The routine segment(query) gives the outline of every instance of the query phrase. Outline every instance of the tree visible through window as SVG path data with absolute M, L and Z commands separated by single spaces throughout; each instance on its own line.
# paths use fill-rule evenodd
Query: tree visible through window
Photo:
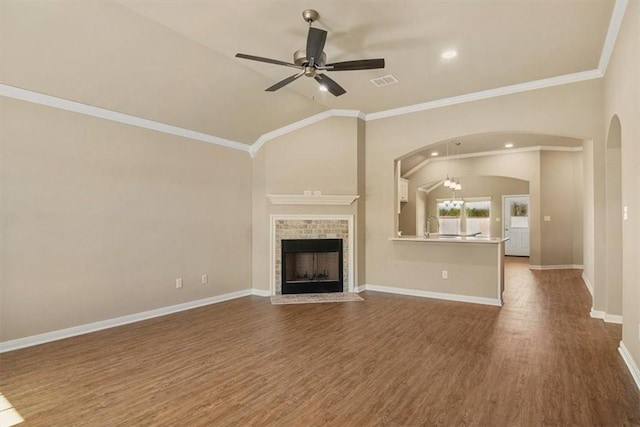
M 490 200 L 474 200 L 465 202 L 465 215 L 466 219 L 465 224 L 467 234 L 472 234 L 479 233 L 483 235 L 490 235 L 490 218 L 491 204 Z
M 438 200 L 437 207 L 439 226 L 439 233 L 444 234 L 480 234 L 490 236 L 491 206 L 491 198 L 475 198 L 473 199 L 468 199 L 461 205 Z

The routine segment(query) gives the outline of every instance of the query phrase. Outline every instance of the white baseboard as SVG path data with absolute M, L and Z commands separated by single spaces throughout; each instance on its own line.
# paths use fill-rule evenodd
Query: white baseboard
M 584 271 L 581 276 L 584 282 L 592 297 L 593 299 L 594 293 L 593 285 L 590 282 L 586 275 L 585 276 Z
M 606 314 L 605 312 L 605 316 L 603 320 L 608 323 L 620 324 L 621 326 L 623 323 L 623 317 L 620 315 L 616 315 Z
M 600 319 L 607 323 L 622 324 L 623 322 L 623 317 L 620 315 L 615 315 L 609 314 L 603 311 L 596 310 L 592 307 L 590 314 L 590 318 Z
M 625 363 L 633 378 L 638 389 L 640 390 L 640 370 L 631 355 L 622 341 L 621 340 L 618 350 L 622 357 Z
M 573 269 L 584 269 L 584 265 L 531 265 L 528 267 L 532 270 L 552 270 Z
M 257 296 L 265 297 L 269 297 L 271 296 L 271 292 L 269 290 L 265 290 L 252 288 L 251 290 L 251 294 Z
M 2 342 L 0 342 L 0 353 L 2 353 L 45 343 L 115 327 L 170 314 L 195 308 L 242 297 L 252 295 L 252 289 L 238 291 L 170 306 L 105 320 L 97 322 L 73 327 L 18 339 Z
M 367 284 L 359 287 L 360 289 L 364 290 L 388 293 L 437 299 L 444 300 L 487 305 L 498 306 L 502 305 L 499 299 L 454 294 L 442 293 L 427 291 L 394 287 L 380 286 Z
M 354 292 L 359 293 L 364 291 L 368 288 L 365 287 L 368 285 L 359 285 L 354 287 Z

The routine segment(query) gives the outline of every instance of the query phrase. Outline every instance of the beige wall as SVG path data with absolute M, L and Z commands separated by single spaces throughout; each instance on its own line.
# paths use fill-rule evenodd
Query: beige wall
M 364 220 L 357 215 L 358 211 L 362 211 L 364 202 L 357 201 L 348 206 L 292 205 L 272 205 L 266 194 L 302 194 L 306 190 L 320 190 L 325 195 L 354 195 L 364 188 L 363 175 L 359 168 L 363 166 L 364 144 L 364 127 L 357 118 L 334 117 L 308 126 L 270 141 L 259 150 L 253 161 L 253 288 L 265 291 L 270 290 L 270 215 L 351 215 L 355 217 L 356 239 L 362 244 L 364 238 L 363 234 Z M 360 273 L 365 267 L 358 262 L 355 269 L 356 285 L 360 279 Z M 365 261 L 357 246 L 355 256 L 357 260 Z
M 575 258 L 580 252 L 580 246 L 575 247 L 574 243 L 582 242 L 582 229 L 583 205 L 583 201 L 581 197 L 582 177 L 580 173 L 575 171 L 574 167 L 580 168 L 580 163 L 573 160 L 582 158 L 581 153 L 567 152 L 544 151 L 540 153 L 541 198 L 541 266 L 559 266 L 582 265 L 582 257 Z M 551 221 L 543 221 L 546 216 L 550 217 Z
M 629 214 L 628 220 L 622 222 L 622 282 L 623 304 L 622 308 L 623 322 L 623 342 L 630 352 L 636 364 L 640 365 L 640 249 L 640 168 L 640 120 L 640 82 L 638 78 L 640 71 L 640 2 L 631 0 L 628 6 L 609 66 L 605 78 L 605 90 L 603 123 L 607 128 L 614 114 L 618 116 L 621 124 L 621 171 L 622 185 L 621 198 L 622 206 L 627 206 Z M 607 311 L 606 298 L 600 302 L 598 309 Z M 604 258 L 597 261 L 602 264 L 606 263 Z
M 2 172 L 1 277 L 2 304 L 0 340 L 5 341 L 108 319 L 249 288 L 251 284 L 251 159 L 247 153 L 6 98 L 0 98 L 2 115 L 0 168 Z M 176 290 L 174 280 L 183 277 L 185 287 Z M 209 274 L 209 284 L 200 284 L 202 274 Z
M 376 285 L 401 286 L 397 278 L 404 276 L 403 260 L 394 255 L 394 243 L 388 240 L 394 233 L 394 219 L 396 215 L 395 197 L 394 160 L 420 148 L 457 137 L 482 133 L 518 131 L 593 139 L 598 146 L 602 146 L 602 80 L 582 82 L 506 96 L 367 122 L 367 168 L 366 172 L 367 198 L 367 258 L 367 283 Z M 523 173 L 514 166 L 511 174 L 500 174 L 528 180 L 530 184 L 533 223 L 540 220 L 540 197 L 535 188 L 540 186 L 539 172 L 532 177 L 519 176 Z M 487 157 L 474 168 L 468 168 L 467 175 L 491 175 L 491 163 L 498 160 Z M 587 231 L 584 250 L 593 251 L 593 232 Z M 540 254 L 540 238 L 532 234 L 532 251 Z M 433 284 L 424 280 L 421 289 L 430 290 Z M 593 223 L 586 222 L 585 228 L 593 227 Z M 511 167 L 511 162 L 503 162 L 507 167 Z M 425 269 L 430 269 L 425 260 Z

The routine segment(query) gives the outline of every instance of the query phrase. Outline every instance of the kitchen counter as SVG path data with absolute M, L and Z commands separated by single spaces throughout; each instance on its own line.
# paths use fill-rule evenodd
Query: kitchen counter
M 442 298 L 502 306 L 504 287 L 504 243 L 509 238 L 481 236 L 442 235 L 432 233 L 429 237 L 408 235 L 391 238 L 395 262 L 402 266 L 395 275 L 402 277 L 403 283 L 411 284 L 411 288 L 420 289 L 428 285 L 429 292 L 434 292 Z
M 492 244 L 498 244 L 503 243 L 508 240 L 508 238 L 481 236 L 462 236 L 431 234 L 430 237 L 416 236 L 401 236 L 388 239 L 394 241 L 415 242 L 444 243 L 469 243 Z

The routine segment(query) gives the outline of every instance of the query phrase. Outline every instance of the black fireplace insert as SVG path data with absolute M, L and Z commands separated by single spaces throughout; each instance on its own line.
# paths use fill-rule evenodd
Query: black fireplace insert
M 281 244 L 281 268 L 282 294 L 343 292 L 343 239 L 282 239 Z

